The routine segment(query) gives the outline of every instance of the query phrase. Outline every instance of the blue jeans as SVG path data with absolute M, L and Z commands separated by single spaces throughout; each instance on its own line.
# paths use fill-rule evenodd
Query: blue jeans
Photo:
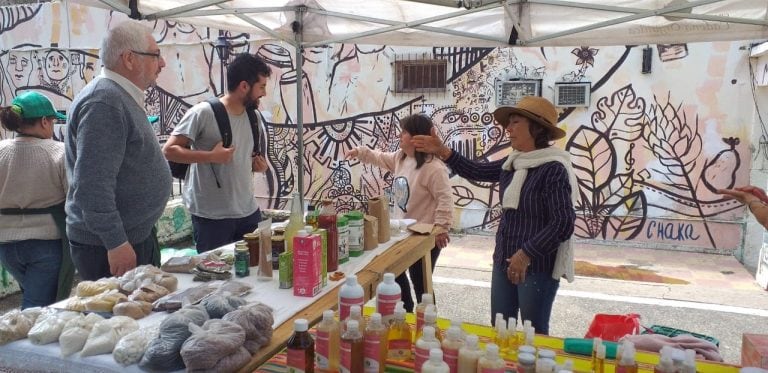
M 506 263 L 502 266 L 494 264 L 492 273 L 491 290 L 491 323 L 495 325 L 495 313 L 502 313 L 506 320 L 512 317 L 522 320 L 531 320 L 537 334 L 549 335 L 549 323 L 552 307 L 559 285 L 559 280 L 553 279 L 550 273 L 527 273 L 525 280 L 522 284 L 515 285 L 508 280 L 506 273 Z M 518 310 L 520 311 L 520 318 L 517 318 Z
M 70 240 L 70 250 L 73 262 L 82 280 L 94 281 L 106 277 L 112 277 L 106 248 L 102 246 L 85 244 Z M 136 256 L 136 266 L 149 264 L 158 265 L 159 261 L 159 249 L 154 229 L 152 233 L 140 243 L 131 243 Z
M 210 219 L 192 215 L 191 219 L 193 227 L 193 236 L 198 253 L 209 251 L 233 242 L 243 240 L 243 235 L 254 231 L 261 220 L 261 214 L 258 208 L 254 213 L 248 216 L 240 218 L 218 219 Z
M 58 285 L 58 279 L 62 258 L 62 240 L 28 240 L 5 243 L 0 243 L 0 263 L 16 280 L 20 285 L 23 292 L 22 309 L 33 307 L 50 305 L 56 301 L 56 297 Z

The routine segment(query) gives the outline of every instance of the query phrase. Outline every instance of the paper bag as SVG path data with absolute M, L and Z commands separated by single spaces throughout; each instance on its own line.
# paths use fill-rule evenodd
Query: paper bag
M 422 223 L 415 223 L 408 226 L 408 230 L 418 234 L 426 235 L 430 234 L 433 230 L 435 226 L 434 224 Z
M 378 245 L 378 220 L 376 217 L 369 215 L 364 215 L 364 251 L 376 249 Z
M 381 196 L 373 197 L 368 200 L 369 214 L 377 218 L 378 220 L 378 243 L 384 243 L 390 240 L 389 208 L 388 199 L 383 195 Z

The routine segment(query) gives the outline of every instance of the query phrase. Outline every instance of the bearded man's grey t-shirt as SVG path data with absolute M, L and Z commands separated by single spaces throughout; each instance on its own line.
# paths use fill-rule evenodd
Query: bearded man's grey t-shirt
M 255 201 L 252 165 L 253 137 L 247 113 L 244 111 L 240 116 L 228 113 L 232 134 L 232 145 L 235 149 L 231 162 L 226 164 L 208 163 L 194 163 L 190 165 L 187 177 L 183 185 L 183 200 L 192 215 L 210 219 L 241 218 L 253 214 L 258 208 Z M 205 101 L 190 108 L 172 132 L 172 135 L 181 135 L 190 139 L 191 149 L 208 151 L 213 149 L 217 143 L 223 141 L 211 106 Z M 220 186 L 217 187 L 217 178 Z

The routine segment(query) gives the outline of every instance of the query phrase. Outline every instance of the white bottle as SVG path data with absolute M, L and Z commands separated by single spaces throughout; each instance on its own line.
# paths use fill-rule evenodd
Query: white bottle
M 378 284 L 376 291 L 377 295 L 376 308 L 377 312 L 381 314 L 384 325 L 388 325 L 394 316 L 394 311 L 396 303 L 401 300 L 401 290 L 399 285 L 395 281 L 395 275 L 392 273 L 385 273 L 383 276 L 383 281 Z
M 456 373 L 458 369 L 459 351 L 464 345 L 464 341 L 462 338 L 462 331 L 456 326 L 452 326 L 447 330 L 445 339 L 442 343 L 443 359 L 447 364 L 451 373 Z
M 495 318 L 494 335 L 494 339 L 493 343 L 497 345 L 502 356 L 506 355 L 508 350 L 508 344 L 509 340 L 507 330 L 507 322 L 502 313 L 496 313 Z
M 480 357 L 478 364 L 477 373 L 504 373 L 506 365 L 504 360 L 499 356 L 499 349 L 497 345 L 493 343 L 486 344 L 486 352 L 484 356 Z
M 349 317 L 342 322 L 341 329 L 342 336 L 347 329 L 349 321 L 353 320 L 357 321 L 359 329 L 362 333 L 365 329 L 366 325 L 364 317 L 362 315 L 362 311 L 361 307 L 357 305 L 354 305 L 350 307 Z
M 417 333 L 423 327 L 424 321 L 424 313 L 428 305 L 434 305 L 434 299 L 431 293 L 423 293 L 422 296 L 422 302 L 416 305 L 414 310 L 416 315 L 416 329 Z
M 430 350 L 434 348 L 438 349 L 442 348 L 440 342 L 435 336 L 435 329 L 430 326 L 425 326 L 421 337 L 416 341 L 415 348 L 415 361 L 414 365 L 415 371 L 417 373 L 421 372 L 421 369 L 424 364 L 429 358 Z
M 425 362 L 421 369 L 421 373 L 450 373 L 451 371 L 449 368 L 448 364 L 443 361 L 443 353 L 440 349 L 434 348 L 429 351 L 429 358 L 427 362 Z
M 476 373 L 479 358 L 482 353 L 478 347 L 478 335 L 469 334 L 465 339 L 465 344 L 459 351 L 459 356 L 457 373 Z
M 696 373 L 696 354 L 695 350 L 689 349 L 685 349 L 685 359 L 682 368 L 682 373 Z
M 345 321 L 349 316 L 350 306 L 357 305 L 362 308 L 364 304 L 364 290 L 362 287 L 357 281 L 356 275 L 348 275 L 345 282 L 341 287 L 339 291 L 339 320 Z

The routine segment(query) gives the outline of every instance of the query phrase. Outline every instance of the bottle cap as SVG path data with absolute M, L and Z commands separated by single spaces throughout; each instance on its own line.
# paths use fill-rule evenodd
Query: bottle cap
M 334 319 L 334 316 L 335 314 L 333 310 L 325 310 L 323 313 L 323 320 L 325 321 L 329 321 Z
M 350 308 L 350 315 L 360 316 L 361 314 L 361 307 L 358 305 L 352 305 Z
M 538 357 L 541 358 L 543 358 L 554 359 L 556 355 L 555 351 L 547 349 L 539 349 L 538 353 Z
M 294 322 L 294 330 L 297 332 L 304 332 L 308 330 L 308 320 L 304 319 L 296 319 Z
M 518 356 L 518 360 L 521 364 L 530 365 L 534 364 L 536 359 L 534 355 L 529 353 L 519 353 Z
M 383 277 L 383 281 L 386 283 L 393 283 L 395 280 L 395 275 L 392 273 L 384 273 Z
M 380 313 L 376 312 L 371 315 L 369 319 L 369 325 L 374 324 L 372 325 L 379 324 L 380 324 L 382 320 L 382 316 Z
M 347 275 L 346 282 L 347 285 L 351 285 L 353 286 L 357 284 L 357 279 L 356 275 Z
M 348 320 L 346 323 L 347 330 L 350 331 L 359 331 L 359 322 L 356 320 Z
M 516 331 L 516 318 L 512 317 L 508 319 L 507 328 L 510 331 Z
M 486 358 L 490 359 L 494 359 L 498 357 L 499 351 L 499 349 L 497 345 L 493 343 L 490 343 L 486 345 Z
M 459 327 L 455 326 L 450 326 L 446 333 L 448 338 L 451 339 L 461 339 L 461 330 Z
M 436 322 L 437 318 L 436 309 L 434 305 L 430 304 L 429 304 L 425 310 L 424 314 L 424 318 L 425 322 L 432 323 Z
M 438 363 L 443 361 L 443 353 L 441 349 L 435 348 L 431 348 L 429 354 L 429 361 L 433 362 Z
M 467 334 L 465 341 L 465 345 L 466 347 L 477 348 L 478 344 L 479 338 L 477 335 L 472 334 L 468 335 Z
M 518 348 L 518 352 L 522 354 L 523 353 L 527 353 L 533 355 L 535 360 L 535 357 L 536 349 L 534 346 L 526 345 L 522 345 Z
M 305 225 L 303 229 L 308 232 L 313 232 L 314 230 L 314 229 L 311 225 L 307 225 L 306 227 Z
M 431 326 L 424 326 L 422 330 L 422 338 L 426 337 L 428 337 L 424 339 L 435 339 L 435 329 Z
M 598 345 L 596 354 L 597 358 L 604 359 L 606 358 L 606 347 L 605 345 L 601 343 L 602 344 Z

